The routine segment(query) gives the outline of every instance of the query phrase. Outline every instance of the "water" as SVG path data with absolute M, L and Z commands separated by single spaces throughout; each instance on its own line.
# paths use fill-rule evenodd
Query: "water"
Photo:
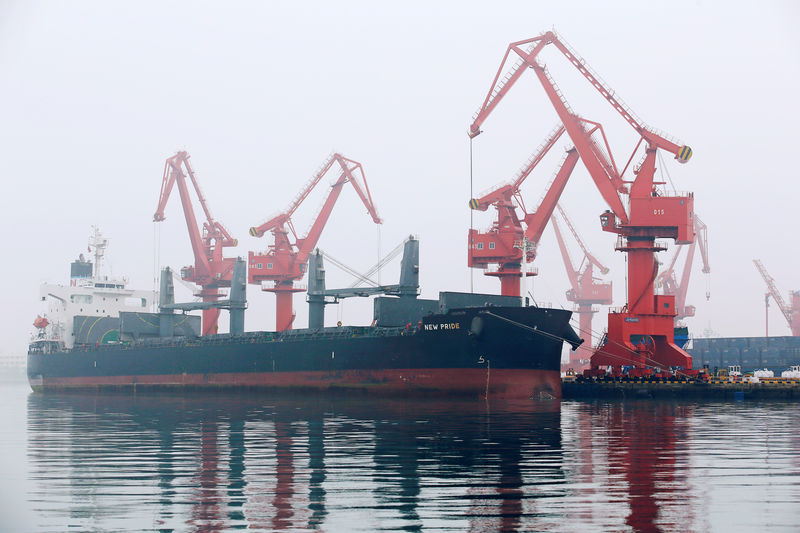
M 199 395 L 36 395 L 24 383 L 0 384 L 3 405 L 0 444 L 0 527 L 4 531 L 227 531 L 231 530 L 406 531 L 798 531 L 800 524 L 800 405 L 791 403 L 607 401 L 498 404 L 475 401 L 280 398 L 253 394 Z

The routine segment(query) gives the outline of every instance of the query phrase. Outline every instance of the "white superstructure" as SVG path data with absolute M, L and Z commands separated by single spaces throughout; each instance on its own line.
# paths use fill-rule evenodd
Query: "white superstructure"
M 75 316 L 110 317 L 119 317 L 120 311 L 148 312 L 158 297 L 155 291 L 132 290 L 127 288 L 127 278 L 104 275 L 101 269 L 102 261 L 109 241 L 102 236 L 98 228 L 94 227 L 94 232 L 89 241 L 89 248 L 94 251 L 94 266 L 81 255 L 78 260 L 72 263 L 69 285 L 49 284 L 41 284 L 40 295 L 46 307 L 43 317 L 47 319 L 47 326 L 38 330 L 34 335 L 34 339 L 61 341 L 68 349 L 74 345 L 73 320 Z

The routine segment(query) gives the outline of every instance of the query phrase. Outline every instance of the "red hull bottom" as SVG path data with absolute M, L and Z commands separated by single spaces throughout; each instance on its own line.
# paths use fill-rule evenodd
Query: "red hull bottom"
M 487 396 L 501 398 L 529 398 L 540 399 L 561 398 L 561 382 L 559 371 L 520 369 L 485 369 L 408 369 L 374 370 L 286 372 L 158 375 L 56 377 L 32 380 L 31 385 L 34 390 L 114 389 L 123 388 L 140 389 L 189 388 L 193 389 L 254 388 L 278 390 L 305 390 L 354 392 L 384 395 L 436 395 Z

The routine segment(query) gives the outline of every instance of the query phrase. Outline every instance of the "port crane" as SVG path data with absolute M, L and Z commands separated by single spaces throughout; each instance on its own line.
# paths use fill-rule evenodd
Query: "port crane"
M 557 207 L 562 219 L 583 253 L 583 258 L 576 269 L 570 255 L 557 216 L 553 215 L 552 224 L 570 283 L 571 288 L 566 292 L 567 300 L 575 304 L 574 312 L 578 314 L 579 320 L 579 335 L 590 340 L 586 349 L 582 346 L 571 354 L 569 368 L 579 370 L 589 367 L 586 363 L 591 355 L 592 335 L 592 322 L 593 314 L 597 312 L 593 305 L 610 305 L 612 301 L 612 282 L 602 282 L 593 275 L 596 267 L 604 276 L 610 271 L 588 250 L 560 203 Z
M 338 153 L 334 153 L 326 159 L 284 211 L 272 217 L 261 225 L 250 228 L 250 236 L 262 237 L 269 231 L 273 236 L 273 242 L 266 253 L 248 252 L 248 283 L 261 285 L 263 291 L 276 293 L 276 332 L 291 329 L 295 314 L 293 310 L 293 293 L 305 290 L 294 286 L 294 281 L 304 278 L 309 257 L 316 246 L 323 229 L 345 184 L 350 182 L 376 225 L 382 223 L 372 199 L 361 164 Z M 340 168 L 339 178 L 332 185 L 321 209 L 306 236 L 298 236 L 291 218 L 296 210 L 327 173 L 336 166 Z M 263 286 L 264 281 L 273 281 L 273 286 Z M 361 177 L 362 186 L 356 178 Z
M 202 289 L 196 294 L 203 302 L 213 304 L 221 298 L 220 288 L 230 287 L 236 258 L 223 257 L 224 248 L 237 246 L 237 242 L 223 225 L 213 218 L 189 160 L 191 156 L 185 151 L 180 151 L 168 158 L 165 163 L 157 209 L 153 217 L 154 222 L 165 221 L 164 211 L 173 187 L 177 183 L 195 262 L 193 266 L 186 266 L 181 269 L 181 278 L 197 285 Z M 217 333 L 220 309 L 215 307 L 202 309 L 202 335 Z M 196 219 L 186 179 L 188 175 L 200 205 L 206 217 L 201 230 Z
M 662 289 L 663 294 L 675 296 L 675 322 L 695 316 L 695 306 L 686 304 L 686 299 L 693 261 L 696 247 L 699 247 L 703 264 L 702 271 L 706 275 L 710 274 L 710 267 L 708 255 L 707 227 L 695 213 L 694 220 L 694 226 L 696 237 L 695 241 L 687 245 L 681 245 L 676 248 L 671 261 L 667 269 L 659 273 L 656 279 L 656 286 Z M 687 251 L 681 276 L 680 281 L 676 278 L 675 269 L 676 264 L 684 247 Z M 710 299 L 710 291 L 706 289 L 706 300 Z
M 753 262 L 767 285 L 769 291 L 765 297 L 765 306 L 769 306 L 768 300 L 770 295 L 778 306 L 781 312 L 787 321 L 791 330 L 792 336 L 800 336 L 800 290 L 790 291 L 791 302 L 789 305 L 781 295 L 774 280 L 759 259 L 754 259 Z
M 496 187 L 479 198 L 470 200 L 470 206 L 473 210 L 486 211 L 490 206 L 496 209 L 497 217 L 490 229 L 484 232 L 473 229 L 469 230 L 468 267 L 485 269 L 485 275 L 499 277 L 501 284 L 501 294 L 520 297 L 521 262 L 528 263 L 535 258 L 537 245 L 578 159 L 578 154 L 574 147 L 567 150 L 551 183 L 538 208 L 532 213 L 526 213 L 526 207 L 519 188 L 564 133 L 564 126 L 558 125 L 549 134 L 520 169 L 512 181 Z M 487 270 L 490 264 L 498 264 L 497 270 Z M 522 220 L 516 211 L 518 206 L 523 214 Z
M 694 241 L 693 194 L 667 196 L 656 188 L 664 183 L 654 181 L 658 149 L 670 152 L 679 163 L 688 163 L 693 150 L 646 125 L 587 64 L 570 46 L 552 30 L 536 37 L 510 44 L 488 92 L 469 129 L 470 139 L 480 134 L 482 124 L 525 71 L 533 70 L 577 150 L 592 179 L 609 208 L 600 215 L 601 230 L 617 234 L 616 250 L 626 252 L 628 259 L 628 303 L 621 311 L 609 311 L 606 340 L 591 357 L 592 369 L 628 366 L 692 369 L 692 357 L 674 343 L 675 296 L 655 295 L 654 284 L 658 268 L 654 253 L 667 249 L 664 244 L 655 242 L 655 238 L 672 238 L 679 244 L 688 244 Z M 618 170 L 601 124 L 577 115 L 571 108 L 538 55 L 549 44 L 553 44 L 640 136 L 623 171 Z M 633 169 L 634 179 L 626 181 L 623 177 L 642 144 L 645 156 Z M 512 56 L 519 58 L 506 73 L 504 67 Z M 629 209 L 624 206 L 622 195 L 627 196 Z

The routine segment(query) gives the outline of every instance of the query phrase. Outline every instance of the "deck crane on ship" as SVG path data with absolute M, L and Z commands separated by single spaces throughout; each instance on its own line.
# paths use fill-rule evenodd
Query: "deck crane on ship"
M 164 211 L 173 187 L 177 183 L 195 262 L 193 266 L 186 266 L 181 269 L 181 279 L 197 284 L 201 289 L 197 294 L 206 303 L 216 303 L 221 297 L 220 288 L 230 287 L 236 258 L 223 258 L 223 250 L 227 247 L 235 247 L 238 243 L 221 223 L 214 219 L 197 181 L 195 173 L 189 162 L 190 155 L 184 151 L 180 151 L 166 160 L 158 205 L 153 218 L 155 223 L 165 220 Z M 220 309 L 213 307 L 202 310 L 202 335 L 217 333 Z M 201 207 L 206 217 L 201 233 L 196 219 L 186 180 L 187 175 L 190 179 Z
M 687 163 L 693 153 L 690 148 L 669 139 L 643 123 L 555 32 L 549 31 L 539 36 L 510 44 L 494 79 L 490 90 L 469 129 L 469 136 L 473 138 L 481 133 L 481 125 L 509 90 L 528 68 L 534 71 L 595 184 L 609 208 L 600 217 L 602 230 L 618 235 L 616 249 L 628 253 L 628 303 L 622 311 L 609 313 L 606 342 L 591 356 L 592 369 L 611 367 L 618 370 L 624 366 L 692 369 L 692 357 L 674 343 L 675 296 L 655 295 L 654 284 L 657 273 L 656 252 L 667 248 L 655 238 L 672 238 L 679 244 L 688 244 L 694 241 L 693 194 L 668 196 L 656 189 L 661 183 L 654 180 L 656 156 L 659 149 L 672 153 L 678 162 Z M 549 44 L 553 44 L 612 106 L 640 136 L 622 173 L 618 170 L 601 124 L 575 114 L 538 55 Z M 643 143 L 645 147 L 645 156 L 633 170 L 635 177 L 632 181 L 623 179 L 626 170 Z M 520 59 L 501 80 L 505 64 L 513 53 Z M 627 195 L 629 209 L 625 208 L 621 194 Z
M 564 222 L 583 253 L 583 259 L 576 269 L 570 255 L 557 216 L 552 216 L 552 225 L 559 247 L 571 287 L 566 293 L 567 300 L 575 304 L 574 312 L 579 316 L 579 335 L 585 339 L 593 339 L 592 320 L 593 314 L 597 312 L 595 305 L 610 305 L 612 301 L 612 282 L 603 282 L 594 276 L 595 267 L 605 276 L 610 270 L 605 266 L 588 250 L 580 236 L 564 210 L 559 203 L 557 207 Z M 571 355 L 568 367 L 574 370 L 582 370 L 588 367 L 588 361 L 591 355 L 591 340 L 586 349 L 582 346 Z
M 276 293 L 276 331 L 291 330 L 295 315 L 293 308 L 293 293 L 305 290 L 294 286 L 294 282 L 303 278 L 306 272 L 309 256 L 315 248 L 335 204 L 345 184 L 350 182 L 376 225 L 382 223 L 372 199 L 361 164 L 338 153 L 334 153 L 326 159 L 284 211 L 274 216 L 262 224 L 250 228 L 250 236 L 263 237 L 268 231 L 273 234 L 273 242 L 266 253 L 248 252 L 248 283 L 261 285 L 263 291 Z M 326 174 L 336 166 L 341 169 L 340 175 L 331 187 L 322 208 L 305 236 L 298 236 L 291 218 L 296 210 Z M 266 281 L 274 282 L 272 286 L 262 285 Z M 361 180 L 363 187 L 359 182 L 357 175 Z M 290 232 L 294 242 L 290 241 Z
M 490 229 L 484 233 L 474 229 L 469 230 L 468 267 L 486 269 L 491 264 L 498 264 L 497 270 L 485 270 L 485 275 L 499 277 L 501 284 L 501 295 L 520 296 L 521 263 L 533 261 L 536 255 L 536 247 L 578 160 L 578 155 L 574 147 L 569 148 L 564 155 L 554 178 L 536 211 L 528 214 L 520 190 L 522 184 L 564 133 L 563 125 L 555 127 L 529 158 L 511 182 L 497 186 L 481 197 L 470 201 L 470 208 L 484 212 L 491 206 L 497 210 L 497 218 Z M 518 206 L 523 214 L 522 220 L 517 213 Z M 523 261 L 523 248 L 525 256 Z

